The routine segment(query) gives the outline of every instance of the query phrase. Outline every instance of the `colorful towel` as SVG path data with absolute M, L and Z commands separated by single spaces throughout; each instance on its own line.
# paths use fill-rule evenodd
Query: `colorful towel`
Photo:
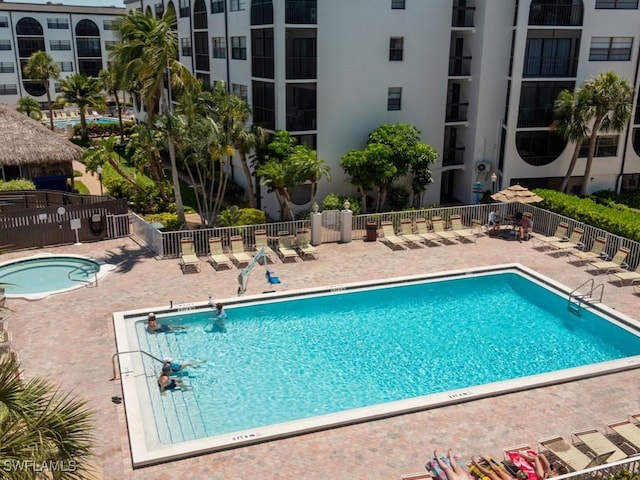
M 521 470 L 527 474 L 529 480 L 539 480 L 534 468 L 529 462 L 522 457 L 518 451 L 508 451 L 507 454 L 512 463 Z
M 438 480 L 449 480 L 446 474 L 441 468 L 436 459 L 431 459 L 426 463 L 425 468 L 431 471 Z M 471 473 L 465 462 L 457 456 L 453 457 L 456 462 L 465 472 L 469 480 L 477 480 Z M 440 456 L 440 459 L 445 463 L 451 468 L 451 464 L 448 458 L 444 456 Z
M 471 474 L 478 480 L 490 480 L 490 478 L 486 476 L 474 465 L 470 465 L 468 468 Z

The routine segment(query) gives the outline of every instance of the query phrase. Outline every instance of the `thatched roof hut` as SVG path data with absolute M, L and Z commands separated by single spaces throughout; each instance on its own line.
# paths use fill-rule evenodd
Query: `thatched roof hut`
M 83 150 L 68 140 L 65 136 L 50 130 L 42 124 L 18 112 L 4 104 L 0 104 L 0 130 L 2 134 L 2 142 L 0 142 L 0 166 L 4 171 L 5 179 L 23 178 L 39 180 L 43 177 L 63 176 L 73 178 L 73 167 L 72 162 L 81 158 Z M 44 185 L 43 188 L 52 188 Z

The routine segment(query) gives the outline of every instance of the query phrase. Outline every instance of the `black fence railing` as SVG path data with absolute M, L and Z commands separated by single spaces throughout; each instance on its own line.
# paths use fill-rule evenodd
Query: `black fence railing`
M 469 104 L 467 101 L 463 103 L 448 103 L 446 108 L 445 122 L 456 122 L 467 121 L 467 112 Z
M 583 8 L 582 4 L 571 5 L 555 4 L 544 4 L 532 3 L 529 15 L 529 25 L 554 26 L 578 26 L 582 25 L 583 13 Z
M 469 76 L 471 73 L 471 64 L 472 56 L 454 56 L 449 58 L 449 67 L 448 76 Z
M 452 23 L 452 27 L 474 27 L 474 23 L 475 7 L 471 7 L 467 6 L 464 7 L 460 6 L 454 6 L 453 10 Z

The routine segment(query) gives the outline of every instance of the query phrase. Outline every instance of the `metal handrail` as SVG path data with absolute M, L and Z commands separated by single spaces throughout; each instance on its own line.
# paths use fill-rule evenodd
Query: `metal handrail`
M 75 279 L 71 278 L 71 276 L 75 271 L 80 270 L 81 270 L 87 267 L 84 266 L 79 266 L 68 272 L 68 277 L 69 281 L 76 282 L 85 283 L 90 286 L 94 283 L 97 288 L 98 284 L 98 278 L 97 276 L 98 270 L 93 270 L 94 276 L 94 281 L 92 282 L 87 280 Z
M 591 301 L 597 301 L 601 304 L 604 292 L 604 284 L 601 283 L 596 285 L 594 279 L 588 279 L 570 293 L 568 301 L 568 307 L 571 312 L 571 305 L 575 304 L 577 307 L 576 314 L 579 314 L 582 303 L 587 298 Z M 589 291 L 583 294 L 578 291 L 587 284 L 591 284 Z M 594 299 L 594 294 L 599 288 L 600 294 L 598 299 Z M 577 300 L 577 302 L 572 302 L 573 298 Z
M 113 376 L 110 380 L 111 381 L 115 380 L 119 378 L 117 374 L 115 359 L 122 354 L 137 353 L 141 353 L 146 355 L 155 360 L 163 364 L 163 360 L 143 350 L 133 350 L 131 351 L 127 351 L 117 352 L 112 356 Z

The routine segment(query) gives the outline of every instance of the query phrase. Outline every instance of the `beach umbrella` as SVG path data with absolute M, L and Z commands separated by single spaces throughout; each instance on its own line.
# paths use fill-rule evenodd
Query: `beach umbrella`
M 518 184 L 515 184 L 492 195 L 491 198 L 500 202 L 510 203 L 514 202 L 527 203 L 534 203 L 542 201 L 544 199 L 526 188 Z

